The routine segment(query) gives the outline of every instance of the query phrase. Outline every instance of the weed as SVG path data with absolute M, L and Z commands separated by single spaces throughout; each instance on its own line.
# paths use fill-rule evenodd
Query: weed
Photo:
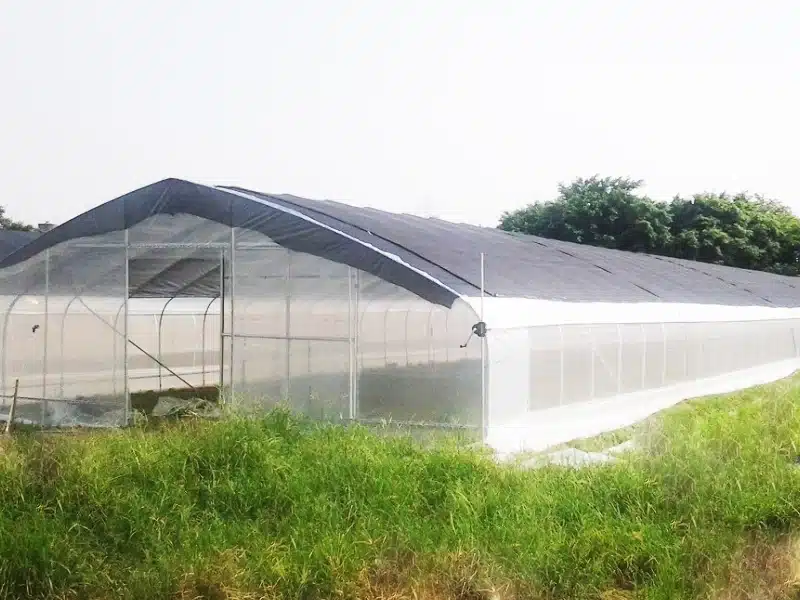
M 516 598 L 567 598 L 630 599 L 789 597 L 798 590 L 795 532 L 800 530 L 800 473 L 795 463 L 800 443 L 800 385 L 796 379 L 734 395 L 688 403 L 645 425 L 607 436 L 606 442 L 635 438 L 640 448 L 615 462 L 576 470 L 552 466 L 531 471 L 494 462 L 486 453 L 466 445 L 473 440 L 426 437 L 423 443 L 394 429 L 386 436 L 364 426 L 315 424 L 278 409 L 261 419 L 232 417 L 215 422 L 197 421 L 76 436 L 21 435 L 0 447 L 0 598 L 248 599 L 253 598 L 407 598 L 477 600 Z

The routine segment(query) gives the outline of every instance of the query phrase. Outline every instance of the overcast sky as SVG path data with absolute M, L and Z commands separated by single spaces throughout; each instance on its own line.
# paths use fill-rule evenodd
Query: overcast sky
M 61 222 L 115 196 L 166 177 L 239 185 L 262 191 L 343 200 L 353 204 L 494 225 L 502 211 L 555 195 L 557 183 L 596 173 L 645 179 L 649 195 L 664 200 L 677 193 L 749 190 L 780 199 L 800 213 L 800 4 L 795 0 L 657 0 L 283 0 L 0 0 L 0 160 L 4 190 L 0 201 L 16 219 Z

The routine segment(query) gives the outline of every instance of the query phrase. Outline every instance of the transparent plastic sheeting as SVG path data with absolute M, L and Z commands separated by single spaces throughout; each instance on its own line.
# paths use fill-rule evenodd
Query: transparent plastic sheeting
M 286 250 L 262 235 L 190 216 L 159 214 L 128 230 L 64 243 L 0 273 L 0 415 L 5 413 L 18 379 L 19 417 L 38 424 L 124 425 L 145 391 L 220 385 L 228 400 L 264 411 L 282 402 L 314 418 L 378 420 L 483 427 L 487 441 L 499 449 L 533 449 L 622 426 L 683 398 L 780 377 L 797 366 L 800 315 L 793 309 L 650 303 L 630 304 L 572 303 L 504 298 L 464 298 L 445 309 L 378 277 L 317 256 Z M 490 328 L 486 340 L 469 335 L 473 325 L 482 317 Z M 175 298 L 138 297 L 155 288 L 172 290 Z M 204 297 L 184 297 L 187 289 Z
M 490 375 L 488 442 L 501 452 L 533 451 L 630 425 L 686 398 L 730 391 L 775 380 L 790 374 L 800 366 L 800 319 L 774 319 L 770 320 L 659 323 L 584 324 L 556 325 L 490 331 L 488 338 L 489 371 Z
M 428 303 L 403 289 L 355 269 L 320 258 L 264 244 L 263 235 L 238 231 L 234 266 L 225 279 L 225 296 L 232 298 L 224 317 L 224 338 L 231 340 L 230 347 L 222 353 L 232 356 L 233 396 L 241 401 L 254 400 L 263 408 L 285 401 L 296 411 L 323 419 L 379 419 L 477 427 L 481 425 L 482 388 L 480 367 L 481 343 L 477 338 L 463 348 L 476 317 L 467 305 L 459 301 L 450 309 Z
M 267 409 L 280 402 L 315 417 L 401 420 L 478 427 L 481 422 L 481 341 L 475 338 L 463 349 L 476 315 L 461 301 L 449 309 L 429 303 L 395 285 L 331 261 L 282 249 L 260 234 L 230 229 L 195 217 L 158 215 L 129 230 L 61 244 L 23 263 L 0 271 L 1 385 L 0 415 L 6 414 L 15 383 L 19 379 L 18 415 L 27 422 L 54 424 L 121 425 L 127 422 L 138 392 L 221 384 L 229 399 Z M 192 282 L 170 279 L 174 263 L 184 279 L 190 267 L 209 289 L 207 298 L 125 298 L 154 277 L 175 291 Z
M 24 422 L 58 422 L 69 412 L 68 402 L 84 406 L 87 420 L 117 425 L 125 422 L 126 414 L 124 337 L 115 333 L 113 323 L 124 310 L 126 290 L 125 266 L 126 256 L 124 247 L 102 247 L 94 254 L 88 254 L 71 241 L 0 273 L 0 373 L 1 413 L 6 413 L 17 380 L 17 417 Z M 88 265 L 94 265 L 102 275 L 102 295 L 95 294 L 77 274 Z

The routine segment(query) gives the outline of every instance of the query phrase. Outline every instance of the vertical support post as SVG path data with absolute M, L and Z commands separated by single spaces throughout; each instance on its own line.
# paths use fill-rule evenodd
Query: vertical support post
M 404 328 L 404 332 L 405 362 L 407 368 L 410 364 L 409 351 L 409 346 L 408 342 L 409 338 L 408 333 L 408 326 L 409 318 L 411 310 L 407 308 L 405 315 Z
M 564 386 L 565 382 L 565 342 L 563 325 L 559 324 L 558 327 L 560 344 L 559 353 L 559 367 L 560 371 L 559 376 L 560 380 L 559 391 L 559 406 L 562 406 L 564 402 L 565 392 Z
M 488 334 L 481 339 L 481 422 L 482 440 L 486 440 L 488 436 L 488 429 L 489 421 L 487 397 L 487 358 L 488 360 L 487 344 Z M 481 251 L 480 258 L 480 276 L 481 280 L 480 301 L 480 320 L 484 323 L 485 315 L 484 305 L 485 295 L 485 254 Z
M 684 332 L 683 336 L 684 340 L 683 356 L 684 354 L 684 375 L 683 380 L 688 382 L 689 378 L 689 366 L 691 337 L 690 334 L 692 324 L 685 323 L 683 324 Z
M 665 325 L 662 321 L 660 324 L 662 336 L 663 352 L 662 376 L 661 383 L 662 388 L 666 385 L 667 375 L 668 351 L 667 334 Z
M 618 323 L 616 327 L 617 331 L 617 395 L 621 394 L 622 390 L 623 355 L 623 345 L 622 326 Z
M 426 327 L 427 349 L 427 360 L 429 365 L 434 364 L 434 353 L 435 353 L 433 345 L 433 329 L 432 322 L 434 311 L 434 306 L 430 306 L 429 313 Z
M 348 360 L 349 374 L 349 394 L 348 419 L 351 420 L 355 419 L 354 396 L 354 309 L 352 268 L 348 266 L 347 270 L 348 288 L 348 350 L 349 356 Z
M 384 366 L 388 368 L 388 316 L 390 312 L 391 308 L 387 306 L 384 310 L 383 341 L 384 341 L 383 348 L 384 346 Z
M 226 345 L 225 330 L 225 290 L 225 254 L 224 249 L 220 251 L 220 282 L 219 286 L 220 294 L 220 354 L 219 358 L 220 362 L 220 368 L 219 381 L 220 393 L 222 393 L 224 382 L 225 343 Z
M 646 389 L 647 359 L 647 337 L 646 326 L 643 322 L 642 324 L 640 324 L 642 332 L 642 343 L 643 349 L 642 353 L 641 370 L 641 388 L 642 390 Z
M 230 306 L 230 329 L 229 333 L 231 342 L 230 353 L 230 395 L 233 399 L 235 383 L 234 378 L 235 363 L 234 365 L 235 333 L 235 302 L 236 304 L 235 291 L 236 267 L 235 228 L 231 222 L 230 249 L 230 296 L 229 300 Z
M 206 359 L 207 347 L 207 340 L 206 342 L 207 335 L 206 331 L 207 325 L 207 317 L 210 309 L 213 304 L 218 298 L 212 298 L 208 304 L 204 312 L 202 323 L 201 346 L 201 358 L 202 380 L 202 386 L 206 387 L 206 377 L 207 363 Z
M 7 436 L 12 433 L 16 410 L 18 398 L 19 384 L 19 380 L 18 377 L 15 381 L 14 389 L 12 398 L 5 432 Z
M 291 393 L 291 356 L 292 352 L 291 333 L 291 314 L 292 298 L 291 294 L 292 278 L 292 263 L 291 265 L 292 254 L 290 250 L 287 250 L 287 262 L 285 272 L 285 338 L 286 336 L 285 346 L 286 362 L 284 399 L 289 401 Z
M 449 321 L 451 309 L 445 312 L 445 325 L 444 329 L 445 345 L 445 362 L 449 364 L 449 350 L 450 346 L 449 325 Z
M 359 362 L 360 353 L 359 349 L 360 329 L 360 306 L 359 302 L 360 292 L 360 270 L 354 270 L 355 278 L 354 284 L 355 286 L 354 311 L 355 315 L 354 330 L 354 368 L 352 397 L 354 418 L 358 418 L 360 413 L 359 408 L 359 373 L 360 375 Z
M 43 360 L 42 383 L 41 422 L 42 426 L 47 425 L 48 408 L 47 389 L 48 353 L 48 336 L 50 277 L 50 249 L 45 250 L 45 273 L 44 306 L 44 321 L 42 333 L 44 337 L 43 352 Z
M 64 363 L 65 329 L 66 319 L 71 305 L 75 298 L 73 297 L 67 304 L 63 312 L 61 322 L 60 320 L 59 353 L 60 372 L 59 379 L 59 399 L 64 400 L 65 382 Z M 112 350 L 112 355 L 115 360 L 116 357 L 116 342 Z M 113 371 L 116 365 L 112 364 L 112 385 L 114 385 L 114 373 Z
M 124 385 L 125 407 L 126 422 L 130 425 L 132 417 L 132 412 L 129 375 L 129 358 L 128 354 L 129 350 L 129 309 L 130 275 L 129 271 L 130 267 L 129 231 L 126 224 L 126 228 L 124 234 L 124 276 L 125 282 L 124 286 L 123 321 L 124 345 L 123 355 L 124 365 Z
M 591 353 L 590 364 L 590 400 L 595 399 L 596 387 L 596 374 L 595 359 L 597 351 L 596 345 L 595 332 L 592 328 L 592 325 L 587 325 L 590 338 L 590 349 Z

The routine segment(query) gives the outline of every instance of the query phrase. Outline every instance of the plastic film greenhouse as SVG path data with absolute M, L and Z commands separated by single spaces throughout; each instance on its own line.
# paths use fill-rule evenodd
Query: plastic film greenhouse
M 3 419 L 15 394 L 18 418 L 44 425 L 124 426 L 155 397 L 176 390 L 218 390 L 224 401 L 269 409 L 278 404 L 320 420 L 406 423 L 472 429 L 494 448 L 510 451 L 536 449 L 628 425 L 686 398 L 734 390 L 788 376 L 800 365 L 800 279 L 680 260 L 608 250 L 341 204 L 170 179 L 150 185 L 106 203 L 42 234 L 0 239 L 0 370 Z

